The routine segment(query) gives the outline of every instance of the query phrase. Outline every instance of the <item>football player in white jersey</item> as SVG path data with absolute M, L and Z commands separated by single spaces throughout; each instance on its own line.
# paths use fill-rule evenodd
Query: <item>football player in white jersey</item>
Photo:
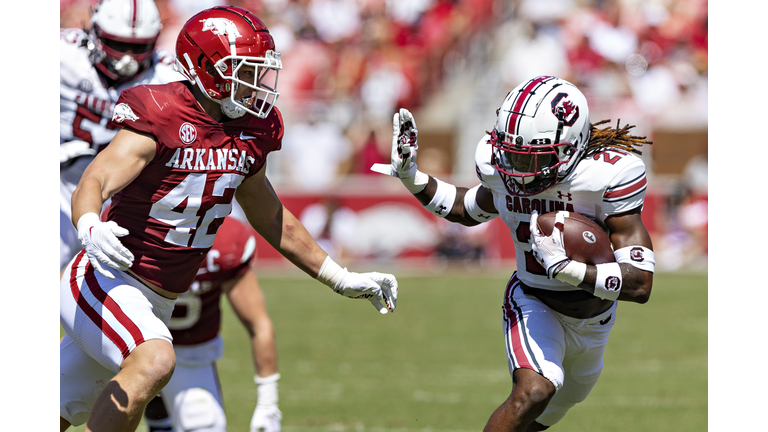
M 153 0 L 101 0 L 94 8 L 88 30 L 69 28 L 60 30 L 60 228 L 60 270 L 83 248 L 71 223 L 71 196 L 85 168 L 100 149 L 111 141 L 117 131 L 115 124 L 110 122 L 116 101 L 123 89 L 139 84 L 157 84 L 182 80 L 183 76 L 173 69 L 175 58 L 173 54 L 154 50 L 161 28 L 159 12 Z
M 571 407 L 585 399 L 601 374 L 604 348 L 617 313 L 617 300 L 646 303 L 650 296 L 655 262 L 651 239 L 640 217 L 647 183 L 644 162 L 637 156 L 640 146 L 651 143 L 628 132 L 633 126 L 596 128 L 608 120 L 590 124 L 587 100 L 576 86 L 560 78 L 540 75 L 521 84 L 507 95 L 497 112 L 496 125 L 477 144 L 475 162 L 480 184 L 472 188 L 456 187 L 417 170 L 417 130 L 412 114 L 403 108 L 394 116 L 391 165 L 375 164 L 372 170 L 397 177 L 432 214 L 470 227 L 499 216 L 509 228 L 515 245 L 517 269 L 505 286 L 503 304 L 503 325 L 508 364 L 513 383 L 511 395 L 491 414 L 484 431 L 541 431 L 558 422 Z M 537 228 L 538 214 L 562 210 L 583 214 L 607 228 L 617 262 L 593 265 L 568 259 L 559 229 L 545 237 Z

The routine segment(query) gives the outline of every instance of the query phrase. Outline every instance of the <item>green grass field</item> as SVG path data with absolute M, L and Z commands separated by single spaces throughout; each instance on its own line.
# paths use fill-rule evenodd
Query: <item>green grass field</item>
M 279 385 L 284 432 L 319 431 L 481 431 L 492 411 L 507 397 L 511 389 L 502 336 L 501 299 L 507 274 L 474 272 L 417 277 L 399 276 L 400 290 L 397 312 L 382 317 L 367 302 L 341 298 L 307 277 L 262 276 L 260 280 L 277 333 L 281 379 Z M 707 274 L 656 274 L 653 296 L 646 306 L 621 302 L 606 354 L 603 375 L 588 399 L 570 411 L 561 422 L 548 430 L 576 432 L 608 431 L 699 432 L 707 428 Z M 230 431 L 246 431 L 257 399 L 246 333 L 227 305 L 223 327 L 226 349 L 219 365 Z

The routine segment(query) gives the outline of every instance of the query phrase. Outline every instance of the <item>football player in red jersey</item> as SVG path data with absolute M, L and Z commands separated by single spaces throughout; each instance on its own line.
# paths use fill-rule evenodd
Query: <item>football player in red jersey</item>
M 251 226 L 271 245 L 296 266 L 345 297 L 367 299 L 382 314 L 395 310 L 398 284 L 393 274 L 351 272 L 337 264 L 322 250 L 295 216 L 283 206 L 265 174 L 267 153 L 280 149 L 284 126 L 279 110 L 275 107 L 277 74 L 282 65 L 269 31 L 258 18 L 243 8 L 226 6 L 207 9 L 190 18 L 179 33 L 176 46 L 176 65 L 188 81 L 157 85 L 142 85 L 123 90 L 111 120 L 124 126 L 87 167 L 72 197 L 72 219 L 84 248 L 68 265 L 60 283 L 60 320 L 66 335 L 60 346 L 60 430 L 87 422 L 86 431 L 134 431 L 149 400 L 156 396 L 172 377 L 176 361 L 168 325 L 177 297 L 189 289 L 225 217 L 230 214 L 235 196 Z M 105 200 L 112 199 L 105 223 L 98 215 Z
M 220 297 L 226 295 L 234 311 L 245 327 L 250 337 L 253 357 L 257 374 L 254 378 L 258 396 L 257 405 L 252 418 L 251 427 L 252 432 L 260 428 L 265 432 L 279 432 L 282 418 L 278 405 L 277 382 L 279 378 L 274 330 L 253 266 L 256 240 L 252 229 L 232 216 L 228 216 L 220 228 L 213 244 L 190 289 L 178 298 L 168 326 L 171 331 L 176 358 L 176 367 L 173 375 L 158 397 L 150 401 L 145 412 L 146 422 L 151 432 L 173 431 L 178 432 L 206 431 L 211 432 L 226 432 L 227 424 L 215 363 L 223 355 L 223 343 L 220 333 L 221 318 Z
M 410 112 L 404 109 L 394 115 L 391 164 L 374 164 L 372 170 L 400 178 L 405 187 L 433 214 L 470 227 L 499 216 L 512 232 L 517 262 L 516 270 L 505 286 L 503 304 L 504 335 L 509 369 L 514 384 L 510 395 L 489 418 L 484 431 L 541 431 L 558 422 L 571 407 L 585 399 L 601 374 L 605 346 L 616 316 L 617 300 L 646 303 L 650 296 L 655 262 L 649 235 L 640 217 L 647 183 L 644 162 L 636 155 L 646 140 L 627 133 L 632 127 L 596 129 L 607 120 L 591 125 L 586 97 L 571 83 L 552 76 L 536 76 L 509 92 L 497 112 L 496 125 L 477 144 L 475 162 L 480 184 L 472 188 L 457 187 L 418 171 L 415 161 L 418 149 L 416 125 Z M 537 214 L 560 210 L 582 214 L 609 228 L 616 262 L 592 265 L 571 260 L 566 254 L 559 228 L 546 237 L 537 230 Z

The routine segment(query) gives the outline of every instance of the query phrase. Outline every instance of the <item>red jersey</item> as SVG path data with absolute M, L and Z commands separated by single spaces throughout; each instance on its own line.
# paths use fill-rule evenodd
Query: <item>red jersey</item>
M 171 331 L 174 345 L 194 345 L 209 341 L 216 337 L 219 332 L 221 319 L 220 300 L 222 293 L 222 284 L 245 273 L 255 257 L 256 233 L 252 228 L 232 217 L 227 217 L 218 232 L 214 244 L 199 270 L 190 290 L 179 296 L 168 326 Z
M 157 145 L 155 157 L 129 185 L 113 196 L 108 218 L 130 231 L 121 241 L 135 256 L 131 270 L 144 279 L 168 291 L 182 293 L 189 288 L 225 217 L 231 213 L 234 190 L 246 179 L 263 168 L 268 152 L 280 150 L 283 134 L 283 120 L 275 107 L 265 119 L 250 115 L 220 123 L 212 119 L 198 104 L 185 83 L 175 82 L 162 85 L 141 85 L 123 91 L 115 107 L 113 121 L 127 128 L 153 136 Z

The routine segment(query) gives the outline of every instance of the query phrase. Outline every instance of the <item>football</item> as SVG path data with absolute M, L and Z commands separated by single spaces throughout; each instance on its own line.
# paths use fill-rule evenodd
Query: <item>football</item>
M 566 254 L 570 259 L 592 265 L 615 262 L 615 259 L 609 238 L 605 231 L 595 222 L 580 214 L 571 212 L 563 211 L 565 218 L 563 233 L 563 241 Z M 548 236 L 552 233 L 556 212 L 551 212 L 539 215 L 537 224 L 541 233 Z

